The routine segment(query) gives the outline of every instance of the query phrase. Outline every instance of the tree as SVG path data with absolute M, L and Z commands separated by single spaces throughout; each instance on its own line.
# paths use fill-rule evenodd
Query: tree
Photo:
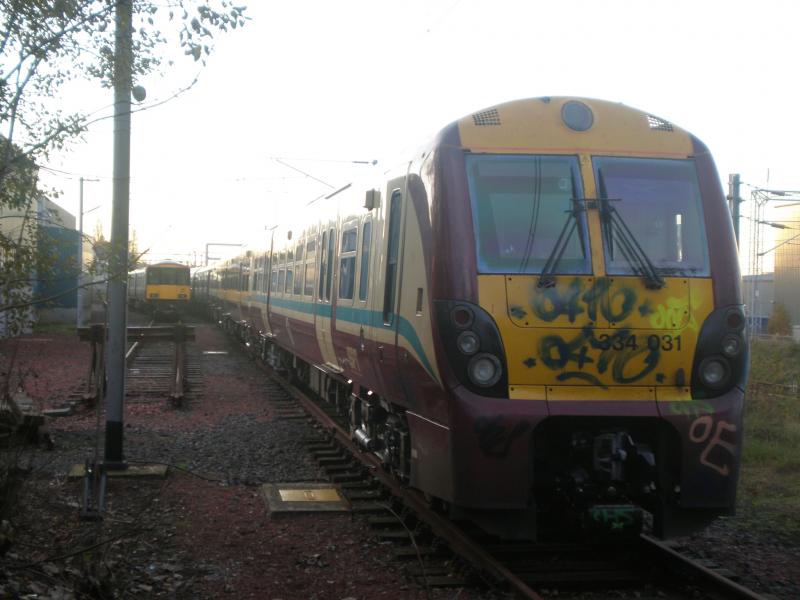
M 56 191 L 39 189 L 37 168 L 51 153 L 79 140 L 92 121 L 87 113 L 63 111 L 57 100 L 61 89 L 79 79 L 96 80 L 102 87 L 111 88 L 114 82 L 114 44 L 116 3 L 111 0 L 0 0 L 0 211 L 14 211 L 18 227 L 0 227 L 0 316 L 44 299 L 36 297 L 32 279 L 46 277 L 46 262 L 39 255 L 42 212 L 37 202 L 57 197 Z M 133 73 L 134 79 L 155 71 L 163 71 L 174 63 L 169 54 L 175 50 L 202 64 L 213 49 L 213 31 L 229 31 L 245 24 L 244 7 L 235 5 L 229 0 L 172 0 L 168 4 L 157 0 L 132 0 L 134 10 Z M 77 275 L 77 258 L 73 267 Z
M 774 303 L 773 310 L 767 325 L 767 333 L 774 335 L 791 335 L 792 330 L 791 325 L 791 317 L 785 306 L 781 303 Z

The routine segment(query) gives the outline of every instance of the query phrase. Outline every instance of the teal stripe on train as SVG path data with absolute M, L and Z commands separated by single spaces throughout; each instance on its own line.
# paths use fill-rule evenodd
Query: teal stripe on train
M 339 307 L 337 309 L 337 320 L 353 323 L 366 327 L 372 327 L 372 322 L 381 323 L 381 329 L 388 328 L 383 323 L 383 313 L 379 311 L 373 311 L 352 307 Z M 332 318 L 332 308 L 330 304 L 319 304 L 281 298 L 272 297 L 269 302 L 274 306 L 310 315 L 319 315 L 323 317 Z M 398 335 L 406 339 L 417 354 L 424 368 L 435 380 L 437 378 L 423 349 L 422 344 L 413 325 L 406 319 L 395 314 L 395 317 L 399 319 L 398 328 Z M 267 296 L 262 294 L 250 294 L 247 299 L 266 305 Z

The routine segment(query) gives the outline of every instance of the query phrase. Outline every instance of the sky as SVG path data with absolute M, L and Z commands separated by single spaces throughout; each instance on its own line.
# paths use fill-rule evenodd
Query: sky
M 754 188 L 800 190 L 798 85 L 800 1 L 636 0 L 362 0 L 242 0 L 251 19 L 244 28 L 216 36 L 216 49 L 204 68 L 186 58 L 164 73 L 137 81 L 149 94 L 132 118 L 130 223 L 148 260 L 203 261 L 207 244 L 262 244 L 270 228 L 307 202 L 363 174 L 386 169 L 452 121 L 488 106 L 520 98 L 571 95 L 617 101 L 665 118 L 701 138 L 713 153 L 725 191 L 729 173 L 741 174 L 743 198 L 749 199 Z M 41 174 L 45 183 L 63 191 L 58 203 L 77 215 L 80 177 L 97 180 L 84 183 L 85 230 L 92 233 L 99 222 L 107 238 L 110 234 L 112 186 L 112 120 L 95 123 L 82 142 L 52 157 Z M 61 101 L 100 115 L 111 115 L 113 92 L 93 83 L 72 86 Z M 211 257 L 230 255 L 237 247 L 211 246 Z M 769 206 L 764 218 L 779 221 L 786 212 Z M 743 215 L 750 215 L 749 201 L 742 206 Z M 763 248 L 770 248 L 770 230 Z M 746 237 L 748 220 L 741 224 Z

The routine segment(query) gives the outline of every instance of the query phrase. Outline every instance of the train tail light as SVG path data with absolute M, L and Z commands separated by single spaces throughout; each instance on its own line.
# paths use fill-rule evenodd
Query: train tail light
M 721 395 L 737 385 L 741 386 L 746 379 L 748 364 L 748 349 L 744 333 L 745 323 L 744 313 L 741 306 L 729 306 L 712 312 L 703 325 L 698 340 L 692 376 L 692 397 L 697 398 L 711 398 Z

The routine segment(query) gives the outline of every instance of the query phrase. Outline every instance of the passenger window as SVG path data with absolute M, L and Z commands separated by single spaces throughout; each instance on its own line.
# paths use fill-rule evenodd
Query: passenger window
M 296 261 L 293 288 L 293 294 L 298 296 L 302 294 L 303 290 L 303 251 L 304 247 L 301 243 L 297 245 L 295 255 Z
M 354 292 L 357 239 L 358 230 L 355 226 L 345 230 L 342 234 L 339 277 L 339 298 L 352 300 Z
M 285 294 L 292 294 L 293 290 L 293 263 L 288 263 L 286 271 Z
M 318 291 L 318 299 L 323 300 L 324 284 L 326 275 L 327 265 L 326 251 L 328 235 L 327 231 L 323 233 L 321 249 L 321 256 L 320 271 Z
M 336 234 L 335 230 L 331 228 L 328 240 L 327 253 L 327 259 L 326 263 L 328 266 L 328 270 L 325 276 L 325 300 L 330 302 L 331 296 L 331 291 L 334 266 L 335 242 Z
M 313 296 L 313 289 L 316 276 L 316 244 L 315 240 L 309 240 L 306 247 L 306 260 L 304 282 L 304 296 Z
M 359 300 L 364 301 L 368 298 L 369 275 L 370 255 L 371 233 L 372 221 L 367 221 L 362 228 L 362 239 L 361 256 L 359 280 Z

